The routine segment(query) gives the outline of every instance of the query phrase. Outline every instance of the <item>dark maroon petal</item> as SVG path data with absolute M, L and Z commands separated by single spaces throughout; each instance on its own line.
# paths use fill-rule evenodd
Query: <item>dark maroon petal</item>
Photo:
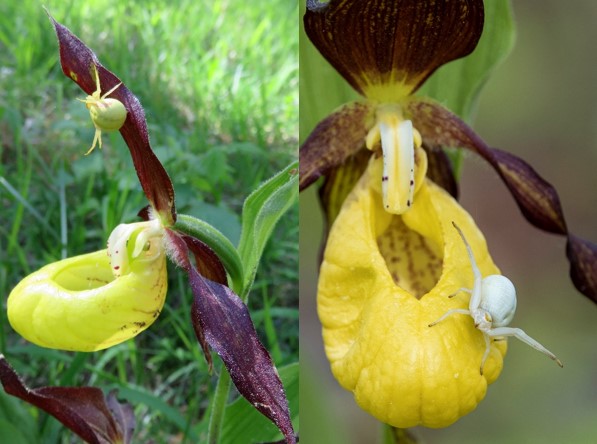
M 349 157 L 364 147 L 366 135 L 375 122 L 375 106 L 367 103 L 354 102 L 342 106 L 319 123 L 300 148 L 299 187 L 301 191 L 310 185 L 321 176 L 326 174 L 331 169 L 341 164 Z
M 131 407 L 127 405 L 121 405 L 114 399 L 109 398 L 107 403 L 101 390 L 93 387 L 44 387 L 36 389 L 29 389 L 22 381 L 3 356 L 0 353 L 0 380 L 6 392 L 27 402 L 47 412 L 87 442 L 94 444 L 119 443 L 128 443 L 134 427 L 134 418 Z M 121 411 L 114 416 L 110 411 L 116 409 Z
M 351 85 L 355 90 L 369 98 L 386 101 L 394 101 L 413 92 L 441 65 L 469 54 L 476 46 L 483 29 L 484 12 L 482 0 L 331 0 L 327 3 L 308 0 L 304 20 L 306 33 L 315 46 L 328 61 Z M 380 86 L 394 85 L 393 91 L 384 89 L 382 94 Z
M 569 261 L 576 265 L 571 267 L 570 273 L 571 279 L 578 290 L 582 293 L 590 297 L 593 301 L 597 303 L 597 293 L 595 290 L 597 287 L 597 245 L 579 238 L 572 234 L 569 234 L 566 250 Z
M 458 199 L 459 193 L 458 184 L 456 180 L 451 160 L 450 159 L 444 150 L 424 146 L 427 154 L 428 166 L 427 177 L 443 188 L 456 199 Z
M 186 270 L 192 266 L 188 258 L 189 249 L 191 249 L 189 243 L 194 244 L 191 239 L 198 240 L 190 236 L 176 232 L 170 229 L 165 230 L 169 250 L 169 254 L 172 260 L 178 265 L 182 267 Z M 209 346 L 206 340 L 202 325 L 198 323 L 193 323 L 193 327 L 197 338 L 204 354 L 210 373 L 213 373 L 213 361 L 210 353 Z M 194 248 L 198 251 L 194 253 L 197 265 L 202 262 L 198 249 L 195 245 Z M 224 270 L 224 278 L 226 276 Z M 219 260 L 216 255 L 216 259 Z M 214 252 L 210 249 L 212 253 Z
M 436 148 L 465 148 L 477 153 L 490 163 L 501 177 L 515 199 L 522 213 L 531 224 L 548 232 L 568 236 L 567 255 L 571 266 L 570 273 L 573 283 L 580 292 L 597 302 L 597 245 L 574 236 L 568 230 L 558 195 L 554 187 L 540 176 L 528 163 L 514 155 L 488 146 L 473 130 L 455 115 L 440 105 L 429 100 L 413 100 L 408 103 L 408 110 L 415 126 L 421 134 L 425 145 Z
M 225 268 L 216 253 L 206 244 L 202 241 L 190 235 L 170 229 L 166 229 L 165 232 L 168 240 L 169 254 L 172 260 L 178 265 L 186 269 L 189 262 L 188 255 L 189 249 L 193 254 L 196 262 L 195 267 L 200 274 L 207 278 L 223 285 L 227 285 L 227 277 Z M 181 239 L 185 244 L 179 243 Z M 143 211 L 141 209 L 140 216 Z
M 207 363 L 209 373 L 212 374 L 213 372 L 213 362 L 210 351 L 209 346 L 206 339 L 202 324 L 198 322 L 192 322 L 195 333 L 198 341 L 200 345 Z
M 123 444 L 127 444 L 132 442 L 133 434 L 135 427 L 135 418 L 132 406 L 126 403 L 123 404 L 119 403 L 116 394 L 116 389 L 109 392 L 107 399 L 107 405 L 112 415 L 120 426 L 123 436 Z
M 339 212 L 345 199 L 352 190 L 365 170 L 373 153 L 364 147 L 354 154 L 345 159 L 343 163 L 338 167 L 331 170 L 326 177 L 323 185 L 319 191 L 319 195 L 324 212 L 327 229 L 323 232 L 327 232 L 333 223 Z
M 283 386 L 270 356 L 259 340 L 246 306 L 238 296 L 226 286 L 206 279 L 191 265 L 188 255 L 179 255 L 177 258 L 180 264 L 188 273 L 194 300 L 192 307 L 192 321 L 196 331 L 199 331 L 206 341 L 221 357 L 239 393 L 244 397 L 259 411 L 272 421 L 280 430 L 288 443 L 296 443 L 287 401 Z M 168 229 L 171 246 L 180 252 L 187 248 L 181 236 Z
M 86 94 L 91 95 L 96 89 L 95 79 L 92 74 L 92 66 L 95 65 L 98 73 L 102 92 L 107 91 L 118 84 L 123 83 L 109 96 L 122 102 L 127 111 L 127 116 L 124 124 L 119 131 L 129 148 L 139 180 L 147 198 L 151 204 L 158 212 L 166 226 L 174 223 L 176 219 L 176 214 L 174 202 L 174 191 L 170 178 L 151 148 L 144 111 L 139 101 L 119 78 L 102 65 L 93 51 L 74 35 L 64 26 L 57 22 L 50 15 L 50 19 L 54 27 L 59 41 L 60 57 L 62 69 L 65 75 L 77 83 Z
M 195 296 L 192 311 L 193 322 L 201 324 L 207 341 L 223 360 L 238 391 L 257 409 L 276 424 L 289 443 L 295 442 L 288 404 L 282 384 L 269 354 L 259 340 L 251 320 L 248 310 L 239 297 L 227 287 L 205 279 L 192 267 L 189 276 L 192 290 Z
M 532 224 L 547 231 L 559 234 L 567 234 L 567 228 L 558 195 L 554 187 L 537 174 L 535 170 L 526 162 L 510 153 L 493 148 L 486 148 L 476 151 L 490 162 L 503 179 L 524 215 Z
M 150 219 L 150 214 L 151 206 L 149 205 L 144 207 L 137 213 L 138 218 L 139 217 L 145 221 L 149 221 Z
M 200 274 L 206 278 L 223 285 L 227 285 L 227 277 L 225 269 L 222 263 L 217 255 L 210 247 L 200 240 L 188 235 L 181 235 L 182 238 L 195 257 L 196 267 Z

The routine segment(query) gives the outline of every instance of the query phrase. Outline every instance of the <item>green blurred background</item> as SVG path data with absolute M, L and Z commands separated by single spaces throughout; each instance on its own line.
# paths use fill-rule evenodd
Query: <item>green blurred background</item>
M 569 279 L 564 238 L 538 231 L 526 222 L 500 179 L 482 159 L 466 156 L 461 181 L 461 203 L 471 213 L 486 236 L 494 260 L 518 288 L 518 309 L 512 325 L 520 327 L 555 353 L 564 362 L 564 369 L 517 340 L 511 338 L 502 376 L 488 390 L 486 397 L 473 412 L 446 429 L 415 428 L 416 435 L 427 443 L 589 443 L 597 440 L 597 354 L 593 351 L 597 333 L 597 308 L 575 290 Z M 473 127 L 489 144 L 509 151 L 525 159 L 558 190 L 569 227 L 574 234 L 597 242 L 597 63 L 594 46 L 597 41 L 597 3 L 591 0 L 519 0 L 512 3 L 518 33 L 514 51 L 489 80 L 482 92 Z M 323 350 L 316 310 L 317 260 L 321 231 L 321 218 L 313 187 L 300 196 L 300 335 L 302 418 L 301 441 L 307 444 L 350 444 L 371 443 L 380 438 L 382 428 L 378 422 L 355 405 L 352 394 L 340 388 L 331 375 Z M 321 82 L 305 84 L 302 72 L 312 60 L 305 35 L 301 33 L 300 133 L 303 141 L 317 121 L 340 104 L 355 96 L 324 62 L 318 61 L 316 69 Z M 331 101 L 321 104 L 321 97 L 333 97 Z M 318 116 L 308 111 L 318 109 Z

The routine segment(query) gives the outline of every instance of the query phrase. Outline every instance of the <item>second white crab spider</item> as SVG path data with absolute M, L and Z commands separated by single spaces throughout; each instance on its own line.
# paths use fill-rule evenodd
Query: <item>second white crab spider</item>
M 551 358 L 562 368 L 563 364 L 557 357 L 538 342 L 529 336 L 522 330 L 518 328 L 507 327 L 514 315 L 516 307 L 516 293 L 513 283 L 503 275 L 491 275 L 483 278 L 477 265 L 470 246 L 460 228 L 452 222 L 465 244 L 471 264 L 474 277 L 474 284 L 473 289 L 462 288 L 448 297 L 454 297 L 458 292 L 463 291 L 471 294 L 469 309 L 452 309 L 428 326 L 432 327 L 453 314 L 461 314 L 470 315 L 473 319 L 475 327 L 483 333 L 486 347 L 480 366 L 480 373 L 483 374 L 483 368 L 490 351 L 491 338 L 501 338 L 509 336 L 513 336 Z
M 127 116 L 127 111 L 123 103 L 116 99 L 107 97 L 119 87 L 123 83 L 119 83 L 107 92 L 101 95 L 101 89 L 99 75 L 97 68 L 93 63 L 92 68 L 92 73 L 96 83 L 96 91 L 89 95 L 84 99 L 77 99 L 85 104 L 90 113 L 90 116 L 95 127 L 95 133 L 92 146 L 84 155 L 89 155 L 94 149 L 97 143 L 102 147 L 102 131 L 107 132 L 119 130 L 123 126 Z

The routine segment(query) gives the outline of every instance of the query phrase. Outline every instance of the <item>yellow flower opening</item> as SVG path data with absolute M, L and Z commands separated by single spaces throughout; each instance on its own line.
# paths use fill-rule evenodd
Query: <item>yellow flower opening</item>
M 94 351 L 104 349 L 130 339 L 150 326 L 158 316 L 164 304 L 167 288 L 166 256 L 162 242 L 163 230 L 157 220 L 132 224 L 118 225 L 110 237 L 108 249 L 66 259 L 48 265 L 26 277 L 14 289 L 9 296 L 7 304 L 8 319 L 13 328 L 27 340 L 43 347 L 74 351 Z
M 330 232 L 320 272 L 318 292 L 318 311 L 323 327 L 324 346 L 334 375 L 343 387 L 353 392 L 358 405 L 381 421 L 402 428 L 415 426 L 444 427 L 473 410 L 485 395 L 487 386 L 499 377 L 507 345 L 505 340 L 492 342 L 482 376 L 479 367 L 486 348 L 483 335 L 468 316 L 454 316 L 431 328 L 430 324 L 451 309 L 468 307 L 469 294 L 461 292 L 452 298 L 448 297 L 463 287 L 472 288 L 473 275 L 465 247 L 452 222 L 460 227 L 470 244 L 483 275 L 500 273 L 488 254 L 484 238 L 472 219 L 450 195 L 425 178 L 415 190 L 416 198 L 411 208 L 400 216 L 385 211 L 379 177 L 383 168 L 381 158 L 372 159 L 368 169 L 346 200 Z

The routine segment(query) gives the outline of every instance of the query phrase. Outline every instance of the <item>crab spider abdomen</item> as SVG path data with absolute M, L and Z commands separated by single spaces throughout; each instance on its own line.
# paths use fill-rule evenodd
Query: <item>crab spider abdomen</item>
M 491 275 L 482 279 L 481 288 L 481 299 L 480 308 L 489 313 L 492 319 L 492 327 L 498 327 L 507 326 L 512 320 L 514 316 L 517 302 L 515 288 L 513 284 L 507 277 L 500 275 Z

